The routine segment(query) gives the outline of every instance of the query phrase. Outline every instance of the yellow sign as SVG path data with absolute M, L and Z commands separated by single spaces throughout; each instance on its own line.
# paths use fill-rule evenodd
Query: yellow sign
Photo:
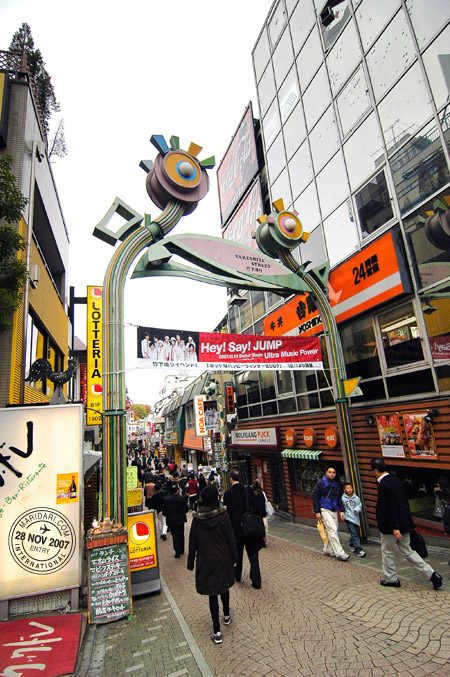
M 127 489 L 135 489 L 138 485 L 138 470 L 137 466 L 128 466 L 126 470 L 127 470 Z
M 65 503 L 78 502 L 78 473 L 66 473 L 64 474 L 57 474 L 56 499 L 56 504 Z
M 102 397 L 103 393 L 102 376 L 102 287 L 92 287 L 90 285 L 87 289 L 87 406 L 86 419 L 87 425 L 102 424 Z
M 150 568 L 157 566 L 156 542 L 155 537 L 156 530 L 155 515 L 153 512 L 140 514 L 138 513 L 128 515 L 128 544 L 130 571 L 140 570 Z
M 134 488 L 136 489 L 129 489 L 127 490 L 127 494 L 128 506 L 138 506 L 142 505 L 142 489 L 138 489 Z

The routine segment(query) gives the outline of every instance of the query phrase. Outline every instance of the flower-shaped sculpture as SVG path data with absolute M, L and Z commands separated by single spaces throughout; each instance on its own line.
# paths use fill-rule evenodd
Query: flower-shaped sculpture
M 274 257 L 279 258 L 278 252 L 283 249 L 293 249 L 303 242 L 307 241 L 309 234 L 305 232 L 298 216 L 298 212 L 294 210 L 290 211 L 285 211 L 283 200 L 280 198 L 272 203 L 274 210 L 268 215 L 261 215 L 257 220 L 260 224 L 257 229 L 256 236 L 256 240 L 261 251 L 267 255 Z
M 154 164 L 148 162 L 140 163 L 144 168 L 149 169 L 146 181 L 146 187 L 149 197 L 159 208 L 164 209 L 171 200 L 181 202 L 185 204 L 184 215 L 192 213 L 201 199 L 207 194 L 209 187 L 209 178 L 205 170 L 214 167 L 215 163 L 214 156 L 201 161 L 197 161 L 197 156 L 203 148 L 191 142 L 187 151 L 180 149 L 179 137 L 172 136 L 168 145 L 164 137 L 160 135 L 152 135 L 151 140 L 152 144 L 158 149 L 159 153 Z

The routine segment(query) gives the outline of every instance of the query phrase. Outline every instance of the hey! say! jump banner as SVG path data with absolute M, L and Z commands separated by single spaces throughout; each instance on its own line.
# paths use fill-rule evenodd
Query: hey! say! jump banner
M 319 337 L 242 335 L 219 333 L 203 333 L 145 327 L 138 327 L 137 337 L 138 359 L 138 367 L 147 368 L 171 368 L 176 367 L 186 369 L 192 368 L 221 371 L 264 370 L 274 369 L 281 370 L 300 369 L 307 370 L 323 368 Z

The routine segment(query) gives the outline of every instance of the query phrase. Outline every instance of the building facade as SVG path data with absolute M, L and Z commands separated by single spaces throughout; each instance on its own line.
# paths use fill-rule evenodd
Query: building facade
M 55 183 L 47 155 L 47 144 L 42 117 L 34 95 L 34 86 L 22 56 L 9 52 L 0 52 L 0 154 L 6 153 L 13 157 L 13 169 L 18 187 L 28 201 L 21 223 L 15 225 L 27 243 L 26 260 L 30 279 L 26 285 L 23 301 L 14 315 L 12 328 L 0 334 L 0 350 L 2 357 L 0 376 L 0 405 L 49 402 L 55 385 L 46 378 L 34 383 L 24 382 L 31 364 L 40 357 L 49 361 L 54 371 L 62 371 L 67 365 L 69 332 L 67 311 L 69 239 Z
M 442 534 L 439 497 L 450 496 L 450 106 L 450 4 L 444 0 L 277 0 L 272 6 L 252 53 L 261 125 L 266 177 L 271 202 L 282 197 L 286 209 L 295 208 L 310 238 L 294 252 L 300 263 L 314 267 L 330 261 L 329 301 L 338 324 L 348 377 L 361 376 L 361 395 L 351 398 L 351 416 L 369 524 L 375 525 L 376 486 L 370 470 L 370 458 L 382 455 L 405 483 L 415 519 L 425 533 Z M 279 510 L 294 519 L 312 518 L 311 490 L 329 462 L 335 463 L 342 479 L 344 474 L 326 347 L 323 340 L 324 371 L 260 372 L 236 382 L 238 423 L 232 446 L 234 457 L 249 464 L 252 475 L 261 477 Z M 232 333 L 324 335 L 321 319 L 309 294 L 285 300 L 266 292 L 240 292 L 239 304 L 229 302 L 229 326 Z M 271 445 L 253 444 L 249 435 L 244 443 L 238 432 L 265 429 Z

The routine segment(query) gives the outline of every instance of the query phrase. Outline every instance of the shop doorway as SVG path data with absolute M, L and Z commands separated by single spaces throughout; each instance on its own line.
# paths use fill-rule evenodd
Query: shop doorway
M 273 501 L 277 510 L 288 513 L 288 506 L 286 488 L 283 465 L 283 460 L 279 454 L 273 454 L 270 458 L 270 469 L 273 497 Z

